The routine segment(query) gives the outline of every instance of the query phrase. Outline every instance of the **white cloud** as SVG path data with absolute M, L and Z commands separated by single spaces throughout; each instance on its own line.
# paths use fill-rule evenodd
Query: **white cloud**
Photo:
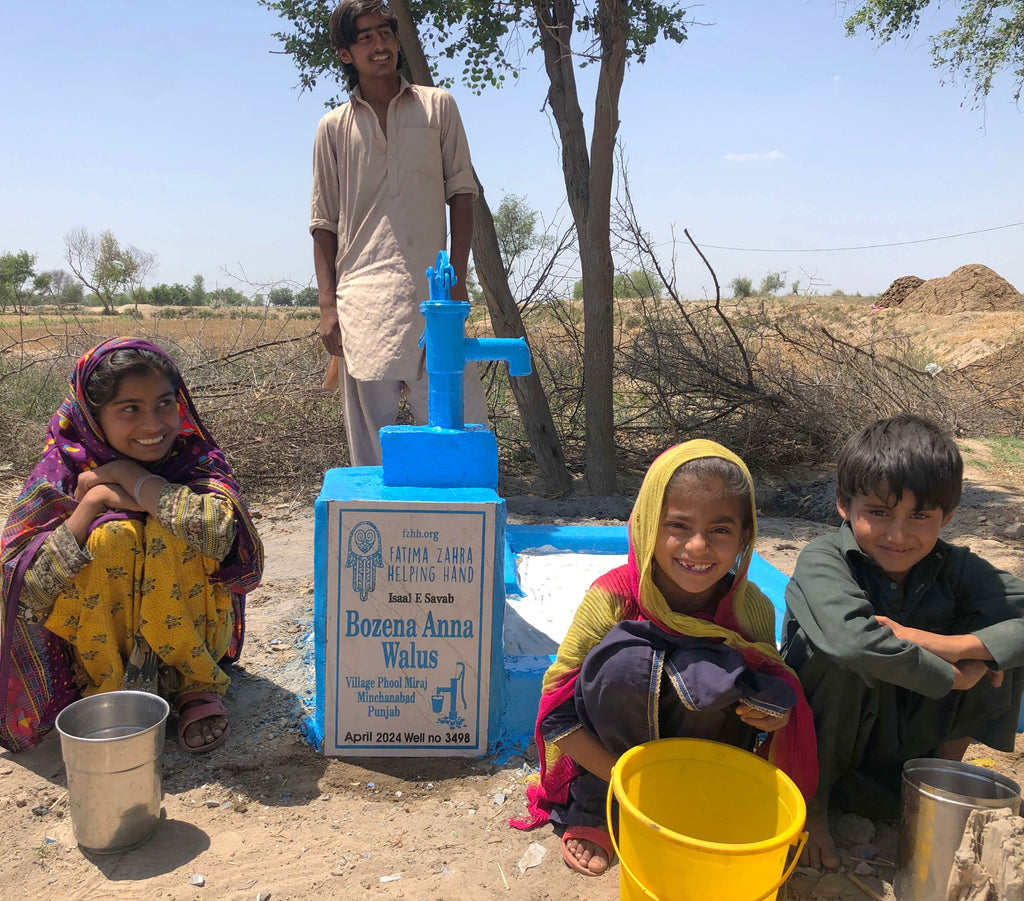
M 743 162 L 766 161 L 786 159 L 786 155 L 776 150 L 765 153 L 729 153 L 724 156 L 724 160 L 731 162 Z

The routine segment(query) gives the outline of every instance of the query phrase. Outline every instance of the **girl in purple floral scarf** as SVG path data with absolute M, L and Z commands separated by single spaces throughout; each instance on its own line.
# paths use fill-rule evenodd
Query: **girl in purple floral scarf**
M 220 664 L 238 659 L 244 637 L 244 595 L 258 585 L 263 563 L 262 546 L 228 463 L 200 419 L 176 366 L 160 348 L 142 339 L 113 338 L 86 352 L 73 369 L 69 393 L 51 420 L 41 459 L 27 480 L 4 529 L 0 546 L 4 611 L 0 635 L 0 744 L 13 751 L 31 747 L 52 725 L 58 712 L 78 696 L 119 689 L 146 690 L 166 696 L 176 710 L 179 745 L 191 752 L 211 750 L 226 741 L 230 726 L 222 698 L 230 681 Z

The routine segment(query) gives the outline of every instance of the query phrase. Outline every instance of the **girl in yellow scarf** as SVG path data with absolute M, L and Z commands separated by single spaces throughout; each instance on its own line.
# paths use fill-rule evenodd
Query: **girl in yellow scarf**
M 672 447 L 655 460 L 645 477 L 629 521 L 629 562 L 603 576 L 588 590 L 544 680 L 536 733 L 541 763 L 540 779 L 528 789 L 529 817 L 512 824 L 527 829 L 551 820 L 565 829 L 561 843 L 566 864 L 583 873 L 597 876 L 607 868 L 610 856 L 604 809 L 611 769 L 619 755 L 641 742 L 672 736 L 710 738 L 752 750 L 759 732 L 769 736 L 757 751 L 785 770 L 809 798 L 818 780 L 813 721 L 797 677 L 782 662 L 774 643 L 774 607 L 746 576 L 756 537 L 756 512 L 751 475 L 740 458 L 714 441 L 694 440 Z

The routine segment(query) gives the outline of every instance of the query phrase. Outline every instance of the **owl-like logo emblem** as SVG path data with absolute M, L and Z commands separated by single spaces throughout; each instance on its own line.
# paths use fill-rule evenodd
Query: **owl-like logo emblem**
M 375 589 L 376 569 L 383 565 L 381 547 L 381 537 L 378 529 L 372 522 L 362 521 L 355 525 L 349 534 L 348 551 L 345 566 L 352 569 L 352 589 L 359 594 L 361 602 L 366 602 L 368 595 Z

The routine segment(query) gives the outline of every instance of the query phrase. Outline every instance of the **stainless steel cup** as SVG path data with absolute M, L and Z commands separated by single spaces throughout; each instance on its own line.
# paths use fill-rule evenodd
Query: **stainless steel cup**
M 72 703 L 59 714 L 56 720 L 67 774 L 72 825 L 76 839 L 81 849 L 96 853 L 114 853 L 134 847 L 147 839 L 157 825 L 162 797 L 160 759 L 169 707 L 165 700 L 155 695 L 134 691 L 116 691 L 91 696 Z

